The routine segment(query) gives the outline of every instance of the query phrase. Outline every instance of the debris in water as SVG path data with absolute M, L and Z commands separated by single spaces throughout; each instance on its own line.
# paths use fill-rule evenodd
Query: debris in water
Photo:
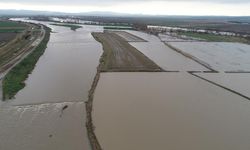
M 61 112 L 60 117 L 62 117 L 63 111 L 68 108 L 68 105 L 66 105 L 62 108 Z
M 68 108 L 68 105 L 66 105 L 62 108 L 62 112 L 63 111 Z

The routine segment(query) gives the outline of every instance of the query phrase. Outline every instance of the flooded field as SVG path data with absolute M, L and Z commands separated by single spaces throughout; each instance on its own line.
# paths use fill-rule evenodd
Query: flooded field
M 84 102 L 80 102 L 76 103 L 66 103 L 46 104 L 36 105 L 14 106 L 0 106 L 0 149 L 3 150 L 56 150 L 54 149 L 67 150 L 71 149 L 78 150 L 86 150 L 90 149 L 88 139 L 86 135 L 84 113 L 85 115 L 85 106 Z M 62 112 L 62 109 L 66 105 L 69 107 Z
M 194 41 L 191 39 L 185 39 L 178 37 L 176 36 L 178 35 L 173 36 L 165 34 L 160 34 L 158 35 L 161 41 L 166 42 L 181 42 Z
M 113 31 L 113 33 L 114 33 L 125 39 L 127 42 L 147 42 L 145 40 L 139 37 L 129 33 L 125 31 Z
M 84 26 L 77 31 L 73 31 L 68 28 L 49 25 L 49 22 L 38 22 L 49 26 L 52 30 L 51 37 L 44 54 L 39 60 L 35 68 L 26 81 L 26 87 L 17 94 L 14 100 L 0 103 L 0 149 L 7 150 L 32 149 L 41 150 L 55 150 L 53 149 L 67 150 L 71 149 L 78 150 L 85 150 L 90 149 L 89 140 L 88 140 L 85 126 L 86 120 L 85 121 L 86 113 L 84 101 L 87 101 L 88 92 L 93 81 L 102 51 L 102 47 L 91 35 L 92 31 L 100 32 L 103 28 L 95 26 Z
M 208 64 L 214 69 L 218 71 L 250 71 L 250 45 L 243 44 L 237 43 L 214 42 L 169 42 L 172 46 L 182 51 L 190 54 L 202 61 L 203 61 Z
M 249 141 L 250 129 L 250 104 L 248 100 L 193 76 L 187 73 L 102 73 L 94 98 L 94 105 L 93 120 L 97 137 L 103 149 L 112 150 L 136 150 L 169 149 L 218 150 L 250 149 Z
M 141 38 L 147 41 L 154 42 L 159 42 L 160 40 L 158 37 L 153 35 L 149 34 L 139 31 L 129 30 L 127 30 L 125 31 L 131 34 Z
M 250 73 L 204 73 L 206 74 L 200 73 L 194 73 L 197 75 L 211 81 L 228 88 L 238 92 L 250 98 Z
M 156 36 L 141 32 L 137 31 L 126 31 L 128 32 L 148 41 L 146 42 L 130 42 L 130 44 L 140 51 L 145 55 L 155 62 L 159 66 L 167 71 L 207 71 L 209 70 L 196 62 L 190 59 L 175 51 L 167 46 L 157 37 Z
M 170 48 L 160 41 L 160 39 L 155 36 L 147 34 L 142 32 L 134 31 L 126 31 L 128 32 L 135 35 L 140 37 L 148 41 L 149 42 L 130 42 L 130 44 L 140 51 L 145 55 L 155 62 L 157 64 L 164 69 L 168 71 L 205 71 L 209 70 L 196 62 L 186 57 Z

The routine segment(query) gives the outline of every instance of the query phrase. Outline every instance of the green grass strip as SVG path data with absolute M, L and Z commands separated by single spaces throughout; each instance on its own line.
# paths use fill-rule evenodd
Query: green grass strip
M 39 59 L 43 54 L 46 48 L 47 48 L 47 44 L 50 38 L 50 34 L 51 30 L 50 28 L 44 26 L 45 31 L 46 31 L 44 39 L 41 42 L 36 48 L 36 49 L 32 52 L 26 57 L 18 64 L 10 70 L 4 78 L 3 81 L 3 100 L 10 99 L 12 99 L 16 94 L 19 91 L 25 87 L 25 83 L 24 82 L 28 77 L 28 76 L 33 70 L 35 66 L 35 65 Z
M 24 28 L 22 29 L 0 29 L 0 33 L 20 33 L 26 29 Z
M 125 27 L 121 26 L 105 26 L 102 28 L 107 29 L 120 30 L 133 30 L 133 28 L 128 26 L 123 26 Z
M 26 25 L 22 23 L 11 21 L 0 21 L 0 27 L 25 27 Z
M 76 31 L 76 29 L 81 28 L 82 28 L 82 26 L 69 24 L 51 24 L 49 25 L 61 26 L 65 27 L 69 27 L 71 30 Z

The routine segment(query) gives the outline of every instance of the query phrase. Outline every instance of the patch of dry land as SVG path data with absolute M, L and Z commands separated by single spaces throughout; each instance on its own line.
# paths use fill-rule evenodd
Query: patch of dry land
M 0 70 L 1 74 L 3 72 L 11 66 L 15 64 L 19 58 L 31 51 L 31 50 L 39 44 L 43 37 L 43 30 L 40 25 L 28 24 L 24 24 L 23 27 L 13 27 L 9 29 L 10 31 L 0 34 L 0 37 L 2 37 L 2 34 L 6 34 L 5 35 L 5 42 L 1 44 L 1 39 L 0 42 Z M 14 31 L 18 29 L 20 29 L 20 31 Z M 1 27 L 0 28 L 0 30 L 4 30 Z
M 96 40 L 102 43 L 104 52 L 100 64 L 101 62 L 101 71 L 105 72 L 109 71 L 114 72 L 118 72 L 116 71 L 123 72 L 138 71 L 151 72 L 162 71 L 162 69 L 151 60 L 145 56 L 145 55 L 129 44 L 126 40 L 115 33 L 108 31 L 104 31 L 103 33 L 100 32 L 96 32 L 92 33 Z

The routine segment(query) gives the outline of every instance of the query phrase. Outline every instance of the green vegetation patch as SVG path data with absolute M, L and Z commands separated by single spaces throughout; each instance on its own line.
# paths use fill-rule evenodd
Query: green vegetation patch
M 81 28 L 82 28 L 82 26 L 70 24 L 51 24 L 49 25 L 61 26 L 65 27 L 69 27 L 71 30 L 76 31 L 76 29 Z
M 5 27 L 25 27 L 26 25 L 22 23 L 11 21 L 0 21 L 0 28 Z
M 104 26 L 104 29 L 108 29 L 119 30 L 133 30 L 133 28 L 129 26 Z
M 25 87 L 25 83 L 24 82 L 28 76 L 32 71 L 34 69 L 35 65 L 40 57 L 44 52 L 47 47 L 47 44 L 49 40 L 50 36 L 51 29 L 47 27 L 44 26 L 46 32 L 45 35 L 44 39 L 41 42 L 36 48 L 33 52 L 32 52 L 18 64 L 10 70 L 3 80 L 3 98 L 4 100 L 13 98 L 16 94 L 19 91 Z
M 20 33 L 25 30 L 25 28 L 11 29 L 1 29 L 0 27 L 0 33 Z
M 211 42 L 233 42 L 246 43 L 250 43 L 250 41 L 242 37 L 227 36 L 219 35 L 210 34 L 206 33 L 202 33 L 188 32 L 181 32 L 178 34 L 188 36 L 190 37 L 203 39 Z

